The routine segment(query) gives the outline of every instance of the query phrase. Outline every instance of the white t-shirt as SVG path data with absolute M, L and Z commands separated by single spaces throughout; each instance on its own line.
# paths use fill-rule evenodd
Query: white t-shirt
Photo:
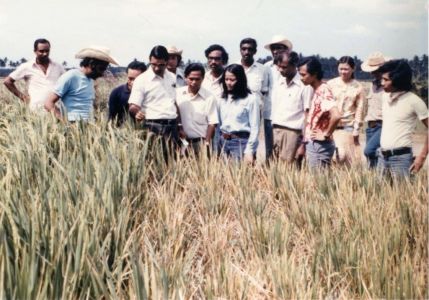
M 135 79 L 129 100 L 129 104 L 134 104 L 140 107 L 142 112 L 145 114 L 145 118 L 149 120 L 154 119 L 176 119 L 177 113 L 175 102 L 176 93 L 175 89 L 176 83 L 176 78 L 171 72 L 165 71 L 163 77 L 156 75 L 150 66 L 148 70 L 140 75 Z
M 398 99 L 391 101 L 390 93 L 384 93 L 382 97 L 382 105 L 383 123 L 380 142 L 381 148 L 384 150 L 390 150 L 401 147 L 412 147 L 412 138 L 416 125 L 417 120 L 423 120 L 428 118 L 428 110 L 423 100 L 411 92 L 408 92 L 398 97 Z

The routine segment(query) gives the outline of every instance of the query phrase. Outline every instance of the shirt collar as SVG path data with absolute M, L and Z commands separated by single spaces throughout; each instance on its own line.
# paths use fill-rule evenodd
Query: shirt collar
M 391 103 L 395 102 L 396 101 L 403 95 L 407 93 L 407 91 L 398 91 L 400 92 L 396 92 L 388 93 L 388 102 Z
M 288 85 L 289 86 L 293 85 L 294 84 L 301 86 L 303 84 L 301 80 L 300 76 L 298 72 L 297 71 L 295 75 Z M 276 79 L 280 81 L 280 84 L 285 85 L 287 84 L 286 79 L 286 78 L 281 75 Z
M 197 94 L 191 97 L 191 100 L 193 100 L 197 98 L 198 96 L 204 100 L 210 96 L 210 94 L 207 90 L 202 87 L 201 86 Z M 187 95 L 191 96 L 192 95 L 188 92 L 188 88 L 187 86 L 183 89 L 182 93 L 183 95 Z

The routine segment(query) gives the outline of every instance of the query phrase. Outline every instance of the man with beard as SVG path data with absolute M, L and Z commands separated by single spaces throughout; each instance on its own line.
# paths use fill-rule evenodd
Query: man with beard
M 57 118 L 61 120 L 64 117 L 71 122 L 92 120 L 93 116 L 92 114 L 95 97 L 94 80 L 102 76 L 110 63 L 119 65 L 117 61 L 111 56 L 108 48 L 96 46 L 85 48 L 78 52 L 75 57 L 81 59 L 80 69 L 74 69 L 70 70 L 61 76 L 55 86 L 54 92 L 50 94 L 45 102 L 44 106 L 47 111 L 54 113 Z M 61 98 L 65 111 L 61 112 L 55 103 Z
M 22 101 L 29 104 L 30 110 L 36 110 L 43 109 L 43 102 L 52 90 L 57 80 L 65 71 L 63 67 L 49 58 L 50 50 L 50 42 L 44 38 L 38 39 L 34 42 L 34 52 L 36 56 L 34 60 L 21 64 L 18 68 L 5 78 L 4 83 L 8 90 L 10 91 Z M 28 82 L 28 95 L 22 92 L 16 87 L 15 82 L 22 79 Z
M 273 131 L 271 121 L 271 90 L 274 82 L 281 76 L 274 62 L 277 55 L 282 52 L 288 52 L 292 51 L 293 45 L 288 39 L 280 35 L 276 35 L 272 37 L 271 42 L 264 46 L 265 49 L 270 50 L 272 54 L 273 60 L 266 63 L 265 62 L 265 66 L 269 75 L 268 80 L 269 92 L 266 98 L 264 108 L 263 110 L 264 126 L 265 146 L 266 150 L 266 159 L 268 160 L 272 157 L 273 145 Z

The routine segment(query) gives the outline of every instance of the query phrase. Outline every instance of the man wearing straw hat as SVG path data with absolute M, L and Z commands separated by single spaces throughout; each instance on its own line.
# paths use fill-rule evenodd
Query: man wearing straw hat
M 80 69 L 71 69 L 60 77 L 55 87 L 54 92 L 49 95 L 44 105 L 46 110 L 54 113 L 57 118 L 62 119 L 64 117 L 69 121 L 74 122 L 82 120 L 87 121 L 93 118 L 92 112 L 95 98 L 94 80 L 102 76 L 110 63 L 119 65 L 117 61 L 111 56 L 108 48 L 97 46 L 93 46 L 80 50 L 75 57 L 81 59 Z M 60 109 L 54 104 L 61 98 L 63 106 L 65 110 L 62 115 Z
M 265 45 L 264 48 L 268 50 L 272 53 L 273 60 L 264 64 L 267 69 L 268 75 L 268 81 L 269 91 L 265 98 L 264 109 L 263 107 L 264 129 L 265 142 L 266 158 L 267 160 L 272 157 L 273 147 L 273 131 L 271 121 L 271 97 L 273 82 L 277 80 L 281 76 L 274 62 L 274 60 L 280 52 L 288 52 L 292 51 L 293 46 L 292 42 L 285 37 L 281 35 L 276 35 L 272 37 L 271 42 Z
M 179 67 L 182 60 L 182 54 L 183 50 L 179 50 L 176 46 L 168 46 L 167 49 L 169 56 L 168 62 L 167 65 L 167 69 L 176 76 L 176 86 L 177 88 L 182 87 L 186 85 L 185 77 L 182 69 L 180 68 Z
M 374 52 L 362 63 L 361 68 L 363 71 L 371 73 L 374 79 L 368 93 L 367 97 L 368 109 L 365 121 L 367 121 L 366 136 L 366 145 L 364 151 L 366 157 L 370 168 L 375 168 L 377 165 L 377 155 L 376 151 L 380 146 L 380 139 L 382 127 L 382 100 L 383 88 L 381 84 L 381 79 L 382 75 L 378 70 L 385 62 L 390 60 L 390 58 L 386 57 L 380 52 Z

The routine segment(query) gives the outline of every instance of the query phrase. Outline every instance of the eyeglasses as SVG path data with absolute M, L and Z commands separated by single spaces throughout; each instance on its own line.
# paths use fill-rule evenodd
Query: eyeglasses
M 208 61 L 214 60 L 215 61 L 221 61 L 222 57 L 215 57 L 209 56 L 208 59 Z

